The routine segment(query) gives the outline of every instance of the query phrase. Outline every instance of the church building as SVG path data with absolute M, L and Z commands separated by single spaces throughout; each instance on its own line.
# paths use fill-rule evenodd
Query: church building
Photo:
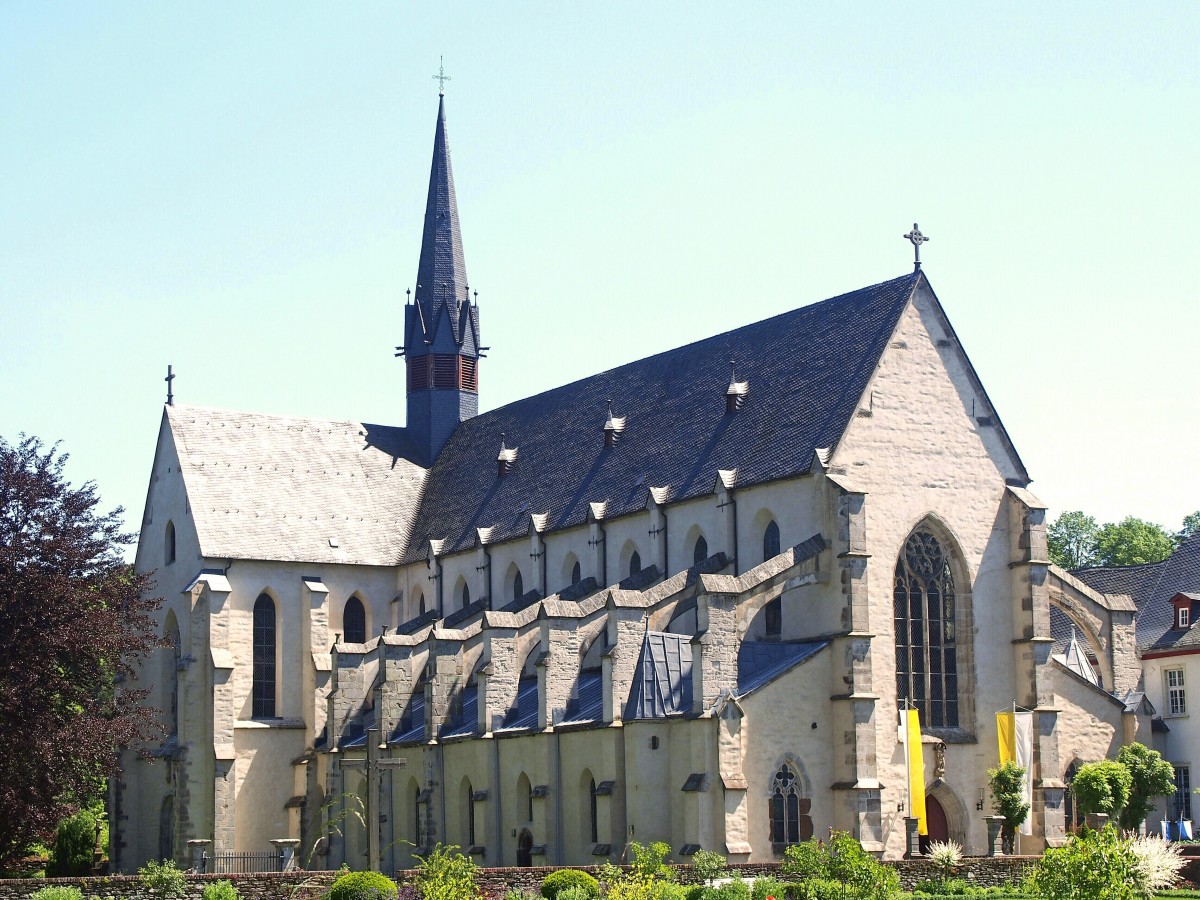
M 920 711 L 927 835 L 985 849 L 988 768 L 997 765 L 997 710 L 1032 710 L 1033 849 L 1063 839 L 1067 766 L 1105 756 L 1152 731 L 1139 673 L 1132 602 L 1103 594 L 1047 562 L 1045 508 L 919 262 L 910 273 L 750 324 L 727 322 L 732 330 L 480 413 L 482 318 L 467 281 L 443 100 L 439 104 L 416 290 L 404 308 L 405 427 L 308 419 L 169 404 L 163 410 L 135 565 L 153 573 L 167 645 L 142 671 L 169 736 L 142 755 L 128 753 L 111 792 L 113 867 L 128 872 L 150 859 L 271 850 L 273 841 L 295 842 L 305 868 L 403 868 L 438 842 L 459 845 L 481 865 L 586 865 L 623 858 L 628 842 L 668 841 L 677 860 L 706 848 L 739 863 L 778 860 L 787 845 L 840 828 L 888 859 L 904 855 L 911 806 L 898 711 Z M 1079 636 L 1056 646 L 1052 618 Z

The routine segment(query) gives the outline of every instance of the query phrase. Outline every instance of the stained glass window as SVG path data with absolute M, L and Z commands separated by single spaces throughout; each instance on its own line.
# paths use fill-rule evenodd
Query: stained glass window
M 910 536 L 896 565 L 894 580 L 894 611 L 897 695 L 902 707 L 906 701 L 920 711 L 922 724 L 937 727 L 955 727 L 959 726 L 958 660 L 955 619 L 956 601 L 954 581 L 948 557 L 937 539 L 927 531 L 919 530 Z

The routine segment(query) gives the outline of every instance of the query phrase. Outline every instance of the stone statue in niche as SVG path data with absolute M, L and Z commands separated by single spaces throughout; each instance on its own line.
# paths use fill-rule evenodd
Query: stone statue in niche
M 946 761 L 946 744 L 939 740 L 934 746 L 934 751 L 935 761 L 933 777 L 935 781 L 944 779 L 945 775 Z

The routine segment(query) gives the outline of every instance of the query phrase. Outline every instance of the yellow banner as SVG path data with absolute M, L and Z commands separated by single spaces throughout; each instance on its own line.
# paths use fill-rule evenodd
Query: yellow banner
M 1016 761 L 1017 757 L 1016 746 L 1016 725 L 1014 712 L 996 712 L 999 749 L 999 762 L 1001 766 L 1010 761 Z
M 918 834 L 927 836 L 928 830 L 926 814 L 924 772 L 919 712 L 915 709 L 905 710 L 906 720 L 906 747 L 908 767 L 910 807 L 910 815 L 918 820 Z

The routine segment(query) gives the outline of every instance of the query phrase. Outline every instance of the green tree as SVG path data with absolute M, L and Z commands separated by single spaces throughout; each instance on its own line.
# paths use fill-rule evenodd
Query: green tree
M 154 738 L 156 712 L 144 706 L 145 690 L 116 690 L 117 679 L 133 679 L 140 659 L 162 643 L 157 639 L 153 615 L 159 600 L 146 598 L 147 580 L 124 561 L 121 548 L 133 539 L 120 530 L 120 510 L 101 515 L 94 484 L 72 487 L 63 476 L 67 456 L 24 435 L 15 446 L 0 438 L 0 641 L 0 845 L 0 869 L 20 858 L 34 840 L 48 840 L 58 823 L 94 799 L 105 777 L 116 773 L 117 750 Z
M 1131 777 L 1131 786 L 1128 800 L 1120 816 L 1121 827 L 1130 830 L 1137 830 L 1151 810 L 1155 797 L 1173 794 L 1175 790 L 1174 768 L 1156 751 L 1136 742 L 1122 747 L 1116 760 L 1127 768 Z
M 1105 566 L 1127 566 L 1158 562 L 1168 557 L 1175 547 L 1175 539 L 1162 526 L 1129 515 L 1119 523 L 1105 523 L 1096 534 L 1096 551 L 1098 564 Z
M 1023 780 L 1027 771 L 1014 761 L 1010 760 L 999 767 L 988 770 L 989 785 L 993 798 L 994 811 L 1005 820 L 1002 829 L 1002 840 L 1004 851 L 1010 853 L 1014 852 L 1016 831 L 1028 816 L 1030 805 L 1026 800 L 1023 788 Z
M 1128 802 L 1132 783 L 1132 777 L 1127 767 L 1113 760 L 1102 760 L 1084 765 L 1077 772 L 1072 782 L 1071 789 L 1082 814 L 1102 813 L 1115 817 L 1119 815 Z
M 1028 893 L 1049 900 L 1132 900 L 1141 883 L 1137 857 L 1127 843 L 1121 840 L 1114 825 L 1110 824 L 1100 831 L 1086 830 L 1061 847 L 1046 850 L 1027 882 Z
M 1049 527 L 1047 532 L 1048 548 L 1051 561 L 1063 568 L 1069 570 L 1094 565 L 1096 560 L 1096 543 L 1099 527 L 1094 517 L 1087 515 L 1081 511 L 1068 511 L 1061 514 Z
M 1176 534 L 1176 546 L 1180 545 L 1190 537 L 1200 531 L 1200 509 L 1184 517 L 1181 528 Z

